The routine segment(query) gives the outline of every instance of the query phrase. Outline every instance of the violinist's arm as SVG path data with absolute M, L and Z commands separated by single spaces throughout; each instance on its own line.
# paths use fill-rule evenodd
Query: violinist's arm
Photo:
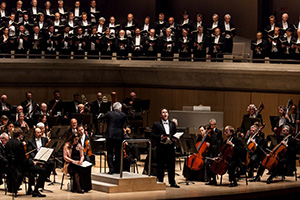
M 81 144 L 77 144 L 80 146 L 80 158 L 79 165 L 81 165 L 82 164 L 84 160 L 84 156 L 83 147 L 82 148 Z

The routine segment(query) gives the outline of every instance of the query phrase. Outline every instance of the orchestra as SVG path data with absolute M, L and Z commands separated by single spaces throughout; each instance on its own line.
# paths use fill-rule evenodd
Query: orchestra
M 112 91 L 110 97 L 99 91 L 95 95 L 95 100 L 89 102 L 84 94 L 74 93 L 71 101 L 64 100 L 61 91 L 56 89 L 51 100 L 45 99 L 41 102 L 34 100 L 32 90 L 25 93 L 25 100 L 16 105 L 11 105 L 7 93 L 0 96 L 0 176 L 6 174 L 8 192 L 17 195 L 24 179 L 28 178 L 28 189 L 25 194 L 34 197 L 46 197 L 41 191 L 45 186 L 45 182 L 50 181 L 51 173 L 55 174 L 58 163 L 63 163 L 62 174 L 71 176 L 72 184 L 71 192 L 86 193 L 92 190 L 91 172 L 96 161 L 93 143 L 96 137 L 104 138 L 106 146 L 108 169 L 108 177 L 120 172 L 122 154 L 121 150 L 124 139 L 130 139 L 129 134 L 134 138 L 147 136 L 140 134 L 143 126 L 143 118 L 149 110 L 142 99 L 137 97 L 136 92 L 130 91 L 129 96 L 122 101 L 117 100 L 116 92 Z M 125 24 L 117 24 L 115 17 L 111 16 L 107 22 L 96 6 L 96 1 L 92 0 L 88 11 L 82 8 L 79 1 L 75 1 L 75 7 L 67 12 L 62 0 L 58 0 L 58 7 L 53 10 L 49 1 L 45 3 L 45 9 L 37 8 L 37 0 L 32 0 L 30 8 L 24 10 L 22 1 L 18 1 L 11 14 L 5 9 L 6 4 L 2 2 L 0 8 L 0 53 L 10 54 L 8 50 L 15 51 L 19 58 L 30 52 L 39 57 L 43 50 L 49 56 L 58 53 L 69 57 L 72 51 L 77 58 L 84 57 L 85 53 L 96 56 L 101 55 L 112 56 L 113 52 L 117 53 L 118 59 L 128 59 L 128 52 L 135 57 L 145 57 L 152 60 L 160 52 L 162 57 L 172 57 L 178 52 L 180 61 L 190 61 L 192 53 L 196 61 L 205 61 L 207 56 L 216 62 L 222 61 L 225 53 L 232 53 L 233 45 L 236 30 L 231 21 L 231 15 L 225 14 L 224 22 L 220 22 L 218 13 L 213 15 L 211 26 L 206 25 L 201 14 L 197 14 L 195 22 L 191 20 L 188 12 L 184 11 L 182 20 L 177 24 L 172 16 L 166 19 L 164 13 L 160 13 L 156 22 L 152 25 L 148 16 L 142 26 L 136 23 L 133 13 L 128 13 Z M 269 170 L 269 176 L 266 181 L 267 185 L 273 183 L 275 177 L 281 176 L 282 181 L 296 171 L 296 155 L 299 149 L 299 137 L 300 109 L 290 98 L 285 106 L 281 105 L 272 109 L 278 109 L 278 116 L 270 116 L 271 124 L 265 124 L 261 113 L 264 108 L 262 103 L 258 106 L 252 103 L 244 109 L 249 113 L 242 116 L 239 128 L 228 125 L 217 128 L 217 120 L 212 118 L 205 124 L 197 125 L 198 131 L 190 136 L 194 143 L 195 152 L 189 152 L 184 164 L 189 172 L 185 175 L 188 179 L 205 182 L 206 187 L 214 187 L 218 185 L 217 176 L 229 175 L 229 187 L 237 187 L 241 178 L 241 174 L 245 174 L 253 182 L 261 181 L 265 168 Z M 296 59 L 300 47 L 300 30 L 288 22 L 288 13 L 283 13 L 281 23 L 275 24 L 275 16 L 270 16 L 270 25 L 265 28 L 266 35 L 262 32 L 257 32 L 256 39 L 251 42 L 253 58 L 264 59 L 267 55 L 272 59 Z M 165 107 L 159 110 L 159 120 L 153 123 L 148 135 L 154 145 L 157 182 L 164 182 L 165 170 L 167 168 L 169 187 L 180 188 L 175 179 L 176 149 L 181 138 L 176 136 L 178 129 L 178 120 L 169 120 L 169 110 Z M 140 156 L 129 151 L 137 147 L 125 143 L 123 155 L 128 161 L 123 168 L 130 172 L 130 164 Z M 46 149 L 54 150 L 46 161 L 38 159 L 39 153 Z M 55 138 L 60 130 L 52 131 L 58 127 L 65 131 L 60 137 Z M 272 130 L 272 134 L 265 135 L 263 130 L 266 126 Z M 198 180 L 193 176 L 202 176 L 206 177 Z M 138 120 L 142 121 L 141 126 L 135 124 Z

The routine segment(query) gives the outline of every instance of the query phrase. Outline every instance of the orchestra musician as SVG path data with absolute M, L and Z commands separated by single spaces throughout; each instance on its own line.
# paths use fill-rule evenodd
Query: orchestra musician
M 174 122 L 169 120 L 169 114 L 168 110 L 164 108 L 160 110 L 160 116 L 161 120 L 154 122 L 152 129 L 151 137 L 156 143 L 157 168 L 157 177 L 159 182 L 163 182 L 164 178 L 164 167 L 166 163 L 167 167 L 168 173 L 168 178 L 170 186 L 175 188 L 179 188 L 181 187 L 177 185 L 175 181 L 175 156 L 174 145 L 175 139 L 173 136 L 176 132 L 176 126 Z
M 283 137 L 279 137 L 283 140 L 278 144 L 285 146 L 287 150 L 282 156 L 278 155 L 278 158 L 275 158 L 278 160 L 278 164 L 273 167 L 272 170 L 271 174 L 268 178 L 266 183 L 269 184 L 273 182 L 273 178 L 278 175 L 282 175 L 283 179 L 285 175 L 290 175 L 295 171 L 296 161 L 297 144 L 295 139 L 292 137 L 288 137 L 286 141 L 282 139 L 285 138 L 290 135 L 290 127 L 287 125 L 283 125 L 282 131 Z M 260 181 L 260 177 L 263 175 L 265 168 L 261 163 L 258 169 L 257 175 L 252 179 L 250 181 L 254 182 L 255 181 Z M 282 172 L 281 173 L 281 174 L 278 173 Z
M 72 134 L 77 133 L 78 129 L 77 131 L 78 126 L 77 128 L 78 125 L 77 120 L 78 119 L 72 118 L 70 122 L 70 128 L 66 130 L 66 132 L 64 134 L 64 138 L 69 138 Z
M 30 175 L 37 174 L 39 175 L 35 185 L 34 191 L 33 192 L 30 186 L 27 193 L 28 195 L 32 194 L 32 197 L 46 197 L 46 195 L 40 193 L 39 189 L 44 188 L 44 184 L 47 176 L 47 170 L 39 165 L 38 162 L 26 158 L 25 153 L 24 144 L 22 143 L 23 137 L 23 131 L 19 128 L 15 128 L 13 132 L 14 135 L 14 139 L 8 141 L 6 145 L 6 154 L 9 164 L 9 168 L 7 176 L 7 180 L 8 192 L 12 193 L 17 194 L 18 189 L 21 184 L 25 172 L 29 173 Z
M 32 97 L 33 95 L 31 91 L 27 91 L 25 94 L 26 98 L 26 100 L 20 103 L 23 108 L 23 112 L 24 112 L 26 116 L 26 120 L 30 127 L 32 127 L 35 122 L 33 118 L 34 115 L 37 110 L 38 105 L 34 100 L 33 102 Z
M 1 95 L 0 102 L 0 111 L 1 113 L 6 112 L 12 111 L 11 110 L 11 106 L 7 101 L 8 98 L 6 94 L 2 94 L 4 95 Z M 9 115 L 8 117 L 10 117 Z
M 260 133 L 256 125 L 252 125 L 250 128 L 250 132 L 249 136 L 245 138 L 245 141 L 247 141 L 247 145 L 251 142 L 253 142 L 255 146 L 255 149 L 252 153 L 248 148 L 249 153 L 248 174 L 248 178 L 252 178 L 253 176 L 253 172 L 255 167 L 259 166 L 260 163 L 264 157 L 264 153 L 262 149 L 264 149 L 265 145 L 265 142 L 264 138 Z M 256 134 L 256 132 L 257 134 L 253 139 L 253 135 Z M 257 130 L 259 132 L 257 133 Z
M 3 132 L 0 136 L 0 176 L 2 176 L 2 174 L 6 174 L 8 169 L 8 161 L 6 157 L 5 148 L 5 146 L 9 140 L 9 138 L 8 134 Z M 2 179 L 1 177 L 0 181 L 0 185 L 2 185 L 3 184 Z
M 36 128 L 34 131 L 33 137 L 28 140 L 27 147 L 27 151 L 32 153 L 27 154 L 29 155 L 29 158 L 34 159 L 37 153 L 40 151 L 41 147 L 47 147 L 50 141 L 45 137 L 43 137 L 43 133 L 41 129 L 40 128 Z M 47 177 L 49 177 L 45 180 L 48 182 L 50 182 L 50 178 L 49 180 L 50 175 L 54 168 L 54 161 L 49 159 L 45 164 L 45 167 L 47 171 Z M 32 178 L 34 178 L 33 176 Z
M 229 179 L 229 183 L 230 181 L 229 187 L 236 187 L 237 185 L 236 168 L 240 166 L 241 165 L 242 157 L 242 152 L 243 144 L 241 140 L 240 140 L 236 137 L 234 128 L 231 126 L 226 126 L 224 130 L 224 134 L 225 140 L 221 149 L 219 156 L 213 159 L 215 163 L 221 161 L 219 160 L 224 160 L 228 169 Z M 211 171 L 209 172 L 210 176 L 210 179 L 207 185 L 217 185 L 216 179 L 216 175 L 212 170 L 212 168 L 210 168 Z M 232 156 L 228 155 L 227 157 L 223 157 L 222 153 L 225 153 L 221 151 L 225 149 L 226 148 L 230 148 L 230 149 Z
M 80 141 L 79 143 L 80 137 L 81 136 L 77 133 L 73 133 L 68 139 L 63 148 L 63 155 L 65 162 L 63 172 L 65 174 L 69 173 L 73 178 L 73 182 L 71 190 L 73 192 L 82 193 L 90 191 L 92 189 L 91 178 L 91 166 L 89 167 L 84 167 L 80 166 L 84 162 L 84 158 L 83 147 L 82 148 Z
M 241 126 L 241 131 L 242 137 L 245 137 L 245 135 L 249 129 L 249 127 L 246 127 L 245 120 L 246 119 L 255 119 L 255 118 L 259 119 L 260 122 L 263 123 L 262 116 L 258 111 L 257 107 L 253 104 L 249 104 L 249 107 L 248 105 L 247 110 L 248 114 L 245 114 L 243 117 L 242 123 Z M 253 125 L 252 123 L 251 125 Z
M 288 123 L 288 115 L 286 114 L 286 110 L 284 106 L 279 106 L 278 109 L 279 116 L 277 117 L 275 123 L 276 121 L 276 126 L 272 127 L 272 131 L 277 135 L 281 135 L 283 134 L 279 131 L 281 131 L 282 127 Z M 276 133 L 279 132 L 278 134 Z
M 14 124 L 15 127 L 20 127 L 23 131 L 27 133 L 28 131 L 29 133 L 30 128 L 26 122 L 25 120 L 25 116 L 24 113 L 20 113 L 19 115 L 18 113 L 18 119 Z

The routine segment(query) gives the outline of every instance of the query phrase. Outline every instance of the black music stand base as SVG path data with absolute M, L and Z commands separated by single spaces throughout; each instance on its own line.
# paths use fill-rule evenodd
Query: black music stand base
M 187 185 L 196 184 L 193 182 L 188 180 L 190 173 L 190 169 L 187 170 L 186 180 L 181 182 L 178 182 L 178 184 L 183 184 Z M 185 163 L 186 163 L 188 159 L 188 153 L 185 161 Z

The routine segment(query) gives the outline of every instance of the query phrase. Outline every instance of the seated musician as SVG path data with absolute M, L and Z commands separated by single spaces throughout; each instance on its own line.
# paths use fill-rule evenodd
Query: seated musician
M 264 152 L 263 154 L 262 148 L 264 148 L 264 144 L 265 144 L 264 138 L 260 135 L 260 131 L 258 134 L 257 131 L 259 131 L 256 125 L 252 125 L 250 128 L 250 133 L 249 137 L 245 138 L 247 142 L 247 145 L 249 145 L 252 141 L 256 147 L 256 148 L 253 152 L 249 151 L 249 155 L 248 172 L 248 177 L 251 178 L 253 177 L 253 172 L 255 167 L 257 167 L 264 157 Z M 254 134 L 256 134 L 257 132 L 257 135 L 253 138 L 252 138 Z
M 40 151 L 41 147 L 47 147 L 49 142 L 49 140 L 45 137 L 41 136 L 43 135 L 41 128 L 37 128 L 34 130 L 34 134 L 32 138 L 28 140 L 27 149 L 29 157 L 29 158 L 34 159 L 34 158 L 39 151 Z M 45 164 L 45 167 L 47 171 L 47 175 L 48 179 L 46 181 L 50 182 L 49 178 L 54 167 L 54 161 L 49 159 Z
M 87 150 L 85 151 L 89 150 L 89 147 L 87 147 L 87 143 L 88 145 L 87 141 L 89 140 L 89 136 L 87 132 L 88 131 L 85 131 L 83 126 L 81 125 L 80 125 L 76 128 L 78 129 L 77 133 L 78 133 L 80 137 L 80 141 L 79 141 L 84 150 Z M 88 155 L 87 156 L 87 152 L 84 152 L 85 160 L 91 161 L 90 160 L 90 159 Z
M 24 146 L 22 142 L 23 138 L 23 131 L 19 128 L 15 128 L 13 132 L 14 136 L 14 139 L 8 141 L 6 145 L 6 154 L 9 164 L 9 168 L 7 176 L 7 180 L 8 192 L 16 194 L 22 182 L 25 171 L 26 172 L 32 175 L 37 174 L 39 175 L 36 183 L 34 191 L 32 193 L 31 185 L 28 189 L 27 195 L 32 194 L 32 197 L 45 197 L 46 195 L 40 193 L 38 189 L 44 188 L 44 184 L 47 176 L 47 170 L 39 165 L 36 161 L 32 161 L 32 159 L 28 159 L 26 158 Z
M 84 156 L 83 149 L 79 141 L 80 139 L 80 135 L 76 133 L 69 137 L 63 148 L 63 155 L 65 162 L 64 171 L 63 169 L 64 175 L 68 173 L 73 177 L 72 192 L 82 193 L 87 192 L 92 189 L 91 178 L 91 167 L 83 167 L 79 166 L 83 163 L 84 159 Z
M 5 145 L 6 145 L 9 139 L 8 134 L 6 133 L 2 133 L 0 136 L 0 177 L 3 177 L 2 176 L 2 174 L 6 174 L 8 169 L 8 161 L 6 157 L 5 149 Z M 1 178 L 0 179 L 0 185 L 2 185 L 3 184 L 2 179 L 3 178 Z
M 136 98 L 138 97 L 137 96 L 135 92 L 133 90 L 131 93 L 130 91 L 129 97 L 125 98 L 122 103 L 124 111 L 127 115 L 130 114 L 130 113 L 132 110 L 133 105 L 136 100 L 140 100 Z
M 219 162 L 222 158 L 225 162 L 228 169 L 229 179 L 230 183 L 229 187 L 235 187 L 238 185 L 237 182 L 236 178 L 237 178 L 235 173 L 236 169 L 241 163 L 241 158 L 242 154 L 241 154 L 243 146 L 242 142 L 236 137 L 234 128 L 231 126 L 226 126 L 224 130 L 225 141 L 224 142 L 219 155 L 217 158 L 214 158 L 214 162 Z M 209 175 L 210 173 L 210 181 L 206 184 L 211 185 L 215 185 L 217 184 L 216 179 L 216 173 L 213 172 L 211 167 L 210 170 Z M 224 157 L 225 156 L 221 154 L 223 153 L 222 151 L 226 148 L 232 148 L 233 155 L 231 158 L 230 156 Z
M 6 115 L 2 115 L 0 119 L 0 132 L 4 132 L 7 125 L 9 121 L 9 119 Z
M 292 137 L 288 137 L 286 141 L 284 140 L 281 141 L 280 144 L 285 146 L 287 150 L 284 154 L 280 157 L 279 158 L 277 166 L 276 165 L 271 169 L 272 171 L 266 183 L 269 184 L 273 182 L 273 178 L 278 175 L 279 175 L 280 171 L 284 173 L 282 175 L 284 179 L 284 175 L 289 175 L 293 173 L 294 170 L 295 172 L 296 160 L 297 144 L 295 139 Z M 260 181 L 260 176 L 262 176 L 266 167 L 261 164 L 260 165 L 257 174 L 254 178 L 249 181 Z M 290 133 L 290 128 L 288 125 L 284 125 L 282 129 L 282 133 L 284 138 L 286 138 Z
M 20 113 L 18 116 L 18 120 L 14 123 L 15 127 L 20 127 L 24 132 L 28 132 L 30 129 L 28 125 L 25 120 L 25 116 L 24 113 Z
M 69 138 L 72 134 L 77 133 L 77 125 L 78 127 L 77 119 L 73 118 L 72 117 L 70 124 L 70 128 L 66 130 L 66 132 L 64 134 L 64 138 Z
M 292 125 L 291 126 L 291 127 L 296 128 L 296 125 L 299 124 L 299 117 L 297 111 L 297 107 L 295 104 L 291 106 L 291 111 L 289 115 L 288 116 L 288 112 L 286 118 L 288 120 L 288 124 Z
M 205 151 L 204 154 L 201 155 L 211 157 L 212 152 L 210 151 L 212 150 L 211 145 L 212 141 L 211 140 L 211 129 L 202 125 L 200 125 L 199 128 L 199 133 L 195 136 L 197 137 L 196 144 L 196 149 L 199 149 L 197 153 L 201 153 L 199 151 L 202 153 L 202 150 L 200 150 L 199 146 L 202 143 L 203 139 L 207 146 Z M 204 169 L 205 166 L 207 170 L 208 168 L 211 164 L 210 160 L 207 160 L 202 168 L 198 170 L 193 170 L 192 167 L 199 167 L 194 165 L 193 166 L 189 166 L 189 161 L 187 166 L 190 170 L 188 171 L 187 172 L 184 168 L 184 172 L 183 172 L 186 177 L 186 175 L 188 176 L 188 180 L 200 181 L 204 181 L 206 176 L 209 176 L 209 174 L 203 174 L 207 171 L 205 170 Z M 208 135 L 206 136 L 207 131 L 210 131 Z M 192 159 L 189 156 L 189 160 Z M 205 160 L 205 157 L 203 157 L 203 160 Z M 194 153 L 192 156 L 195 155 Z

